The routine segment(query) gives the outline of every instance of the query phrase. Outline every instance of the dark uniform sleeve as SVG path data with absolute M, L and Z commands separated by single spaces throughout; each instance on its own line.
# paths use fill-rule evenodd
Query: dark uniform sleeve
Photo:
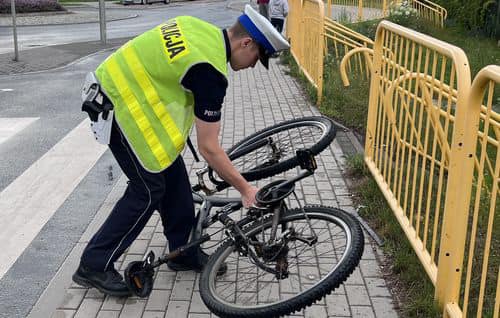
M 228 83 L 224 75 L 219 72 L 211 65 L 207 63 L 203 63 L 192 66 L 182 80 L 182 85 L 193 93 L 195 102 L 194 111 L 196 117 L 204 121 L 211 122 L 216 122 L 220 120 L 222 104 L 225 96 Z

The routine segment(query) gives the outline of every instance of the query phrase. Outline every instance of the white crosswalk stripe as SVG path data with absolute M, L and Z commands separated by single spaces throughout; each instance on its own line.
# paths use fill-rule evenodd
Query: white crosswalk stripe
M 35 121 L 39 119 L 38 117 L 28 117 L 24 118 L 0 118 L 0 144 L 24 129 L 28 126 Z
M 100 158 L 107 148 L 96 142 L 90 132 L 88 119 L 83 121 L 6 188 L 0 194 L 0 218 L 2 222 L 2 231 L 0 231 L 0 249 L 2 253 L 2 260 L 0 264 L 0 280 L 35 237 L 46 223 Z

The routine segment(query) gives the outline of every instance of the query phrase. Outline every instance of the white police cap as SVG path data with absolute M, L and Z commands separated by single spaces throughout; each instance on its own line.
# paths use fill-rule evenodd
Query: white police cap
M 290 46 L 286 40 L 273 26 L 265 17 L 261 15 L 248 4 L 245 7 L 244 13 L 237 19 L 247 31 L 252 38 L 254 40 L 260 45 L 261 49 L 260 56 L 260 60 L 265 67 L 268 68 L 268 60 L 271 55 L 277 52 L 288 49 Z

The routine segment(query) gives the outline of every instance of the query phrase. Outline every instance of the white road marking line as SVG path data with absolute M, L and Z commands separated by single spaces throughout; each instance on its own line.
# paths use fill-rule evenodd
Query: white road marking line
M 17 133 L 22 130 L 35 121 L 39 119 L 39 117 L 30 118 L 32 117 L 27 117 L 25 118 L 0 118 L 0 144 L 16 134 Z
M 0 216 L 2 232 L 0 230 L 0 250 L 2 254 L 0 265 L 0 280 L 16 260 L 31 242 L 54 213 L 64 202 L 105 151 L 107 147 L 96 142 L 89 128 L 89 120 L 87 119 L 82 122 L 0 193 Z
M 13 89 L 7 88 L 3 89 L 0 89 L 0 91 L 5 92 L 9 92 L 13 91 Z

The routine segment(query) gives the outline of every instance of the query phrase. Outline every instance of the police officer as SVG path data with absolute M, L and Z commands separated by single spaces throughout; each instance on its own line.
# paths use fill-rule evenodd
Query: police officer
M 98 288 L 103 293 L 115 296 L 128 296 L 129 292 L 121 276 L 114 267 L 114 263 L 138 236 L 155 210 L 159 211 L 170 251 L 187 243 L 195 218 L 190 184 L 181 153 L 193 124 L 196 128 L 199 151 L 208 163 L 219 175 L 240 192 L 244 206 L 249 208 L 254 202 L 257 189 L 249 184 L 233 166 L 217 140 L 220 129 L 221 108 L 227 87 L 228 62 L 235 71 L 255 66 L 258 59 L 268 68 L 268 58 L 275 53 L 288 48 L 289 44 L 273 27 L 270 22 L 247 5 L 235 24 L 227 30 L 221 30 L 213 25 L 193 17 L 185 16 L 176 17 L 129 41 L 106 59 L 95 71 L 102 93 L 113 105 L 114 117 L 111 128 L 109 146 L 114 156 L 129 180 L 127 189 L 99 230 L 95 233 L 82 254 L 80 264 L 73 276 L 74 281 L 82 286 Z M 167 263 L 172 270 L 201 270 L 208 257 L 198 249 Z

